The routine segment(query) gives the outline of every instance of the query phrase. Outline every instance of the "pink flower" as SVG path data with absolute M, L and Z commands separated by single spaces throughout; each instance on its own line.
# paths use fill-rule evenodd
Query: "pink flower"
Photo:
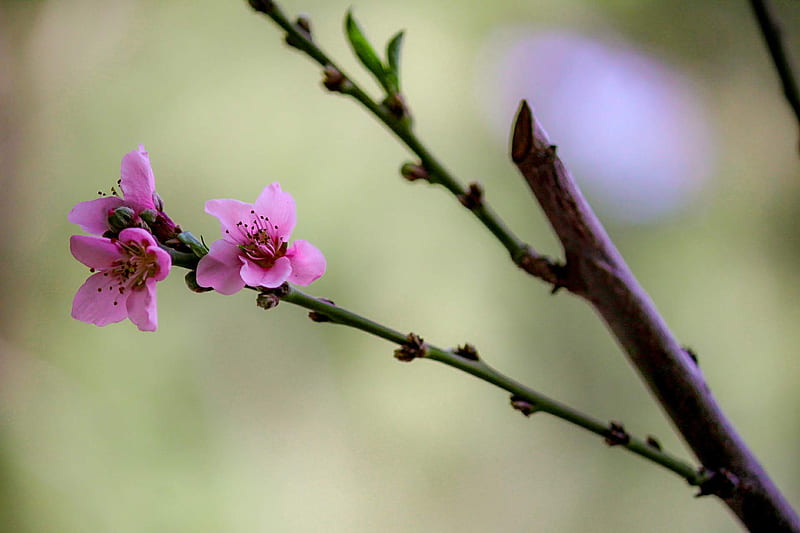
M 275 288 L 287 281 L 301 285 L 308 285 L 323 275 L 326 267 L 325 258 L 317 248 L 303 240 L 296 240 L 292 245 L 288 245 L 290 235 L 296 223 L 295 203 L 291 195 L 282 191 L 278 182 L 264 188 L 254 205 L 231 199 L 220 199 L 207 201 L 205 211 L 219 219 L 224 238 L 213 243 L 208 254 L 200 259 L 196 273 L 197 281 L 201 286 L 212 287 L 220 293 L 228 295 L 239 291 L 245 286 Z
M 171 268 L 171 256 L 159 247 L 152 235 L 143 228 L 128 228 L 121 231 L 118 238 L 111 238 L 92 236 L 71 236 L 70 249 L 75 258 L 95 271 L 79 289 L 73 301 L 72 317 L 85 322 L 103 326 L 129 318 L 141 331 L 155 331 L 157 326 L 156 283 L 166 278 Z
M 69 221 L 79 225 L 86 232 L 97 235 L 104 235 L 109 231 L 114 235 L 120 230 L 110 227 L 108 219 L 119 207 L 126 207 L 132 210 L 136 219 L 131 225 L 141 223 L 139 217 L 144 211 L 151 231 L 162 242 L 180 232 L 180 228 L 176 226 L 162 210 L 163 205 L 155 190 L 155 181 L 148 154 L 140 144 L 138 149 L 128 153 L 122 158 L 119 184 L 124 197 L 108 196 L 79 203 L 71 210 L 68 216 Z

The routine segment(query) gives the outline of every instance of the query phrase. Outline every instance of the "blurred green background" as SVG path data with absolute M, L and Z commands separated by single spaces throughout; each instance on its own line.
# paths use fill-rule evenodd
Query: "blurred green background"
M 159 331 L 142 334 L 128 321 L 100 329 L 69 318 L 71 299 L 87 273 L 68 253 L 68 236 L 81 231 L 65 220 L 72 206 L 115 184 L 122 155 L 144 142 L 170 216 L 209 242 L 219 236 L 217 221 L 202 211 L 206 199 L 230 197 L 252 202 L 265 185 L 278 179 L 297 201 L 300 219 L 294 236 L 315 243 L 327 255 L 328 271 L 309 291 L 442 346 L 473 342 L 491 363 L 519 380 L 603 419 L 621 420 L 632 433 L 657 435 L 669 450 L 690 457 L 592 310 L 570 295 L 549 296 L 547 287 L 518 271 L 486 230 L 442 190 L 402 181 L 396 172 L 408 153 L 352 102 L 321 90 L 319 68 L 284 45 L 277 28 L 241 1 L 15 1 L 0 2 L 0 213 L 4 230 L 0 246 L 0 529 L 11 532 L 496 531 L 733 531 L 736 521 L 714 499 L 695 499 L 683 480 L 546 415 L 525 419 L 508 407 L 507 395 L 462 374 L 426 361 L 400 365 L 391 356 L 393 346 L 351 330 L 309 323 L 304 312 L 287 304 L 267 313 L 255 308 L 253 295 L 190 294 L 179 270 L 159 287 Z M 403 82 L 422 138 L 464 180 L 481 180 L 489 200 L 521 237 L 546 253 L 560 254 L 546 222 L 507 157 L 507 132 L 517 96 L 529 97 L 630 265 L 680 339 L 693 348 L 720 402 L 792 503 L 800 504 L 800 362 L 798 133 L 745 2 L 517 1 L 472 2 L 360 0 L 355 11 L 373 42 L 382 43 L 397 29 L 407 28 Z M 316 40 L 362 81 L 340 31 L 347 2 L 284 2 L 286 12 L 310 14 Z M 619 72 L 600 100 L 569 120 L 559 120 L 602 91 L 582 76 L 580 56 L 603 72 Z M 774 2 L 795 55 L 799 47 L 800 3 Z M 523 42 L 522 64 L 505 59 Z M 537 49 L 553 61 L 533 69 Z M 665 86 L 665 98 L 647 99 Z

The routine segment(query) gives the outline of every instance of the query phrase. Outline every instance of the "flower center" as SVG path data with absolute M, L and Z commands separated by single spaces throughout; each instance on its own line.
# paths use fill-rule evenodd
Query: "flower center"
M 127 256 L 114 261 L 110 269 L 103 272 L 103 276 L 110 277 L 114 280 L 108 286 L 108 290 L 124 295 L 128 289 L 138 290 L 145 286 L 147 280 L 157 274 L 160 268 L 155 252 L 147 250 L 148 243 L 142 243 L 131 240 L 126 242 L 119 241 L 115 242 Z M 119 303 L 115 294 L 114 306 Z M 98 288 L 98 292 L 103 290 Z
M 241 237 L 239 248 L 246 257 L 263 268 L 270 268 L 277 259 L 285 255 L 289 244 L 278 235 L 278 226 L 271 223 L 268 217 L 256 214 L 254 210 L 250 210 L 253 217 L 249 223 L 242 221 L 237 222 L 236 227 Z

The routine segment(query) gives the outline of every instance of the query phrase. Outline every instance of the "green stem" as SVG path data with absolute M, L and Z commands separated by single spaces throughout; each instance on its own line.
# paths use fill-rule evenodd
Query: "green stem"
M 474 360 L 458 354 L 451 350 L 445 350 L 426 343 L 424 358 L 431 359 L 460 370 L 511 393 L 514 400 L 520 400 L 531 406 L 531 411 L 540 411 L 545 412 L 576 425 L 605 438 L 610 437 L 610 426 L 605 423 L 535 391 L 498 371 L 479 359 Z M 328 318 L 334 323 L 350 326 L 402 346 L 408 344 L 409 336 L 359 315 L 348 310 L 311 296 L 293 287 L 289 287 L 287 294 L 280 296 L 282 300 L 316 312 Z M 684 478 L 691 485 L 699 485 L 706 479 L 692 465 L 640 439 L 629 436 L 628 442 L 620 442 L 619 445 L 638 455 L 658 464 Z
M 294 47 L 302 51 L 323 67 L 332 66 L 348 81 L 347 86 L 342 92 L 351 96 L 359 102 L 387 127 L 415 154 L 419 157 L 423 166 L 429 173 L 431 182 L 440 184 L 450 191 L 457 198 L 465 194 L 465 188 L 426 147 L 413 132 L 409 121 L 396 117 L 384 106 L 376 102 L 310 39 L 307 34 L 290 22 L 274 2 L 250 2 L 255 9 L 264 13 L 287 33 L 287 38 Z M 530 253 L 530 249 L 512 232 L 483 199 L 480 204 L 470 209 L 474 214 L 504 246 L 515 261 Z

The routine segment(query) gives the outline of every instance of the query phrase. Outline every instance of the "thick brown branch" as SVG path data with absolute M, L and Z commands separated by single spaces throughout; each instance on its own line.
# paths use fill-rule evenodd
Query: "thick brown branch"
M 698 367 L 670 331 L 647 294 L 640 286 L 556 153 L 545 132 L 532 115 L 527 103 L 523 101 L 516 120 L 512 142 L 512 157 L 548 218 L 564 249 L 566 261 L 563 286 L 590 302 L 609 327 L 631 361 L 705 468 L 712 472 L 725 472 L 738 481 L 734 488 L 716 493 L 751 531 L 800 531 L 800 519 L 772 482 L 716 403 Z

